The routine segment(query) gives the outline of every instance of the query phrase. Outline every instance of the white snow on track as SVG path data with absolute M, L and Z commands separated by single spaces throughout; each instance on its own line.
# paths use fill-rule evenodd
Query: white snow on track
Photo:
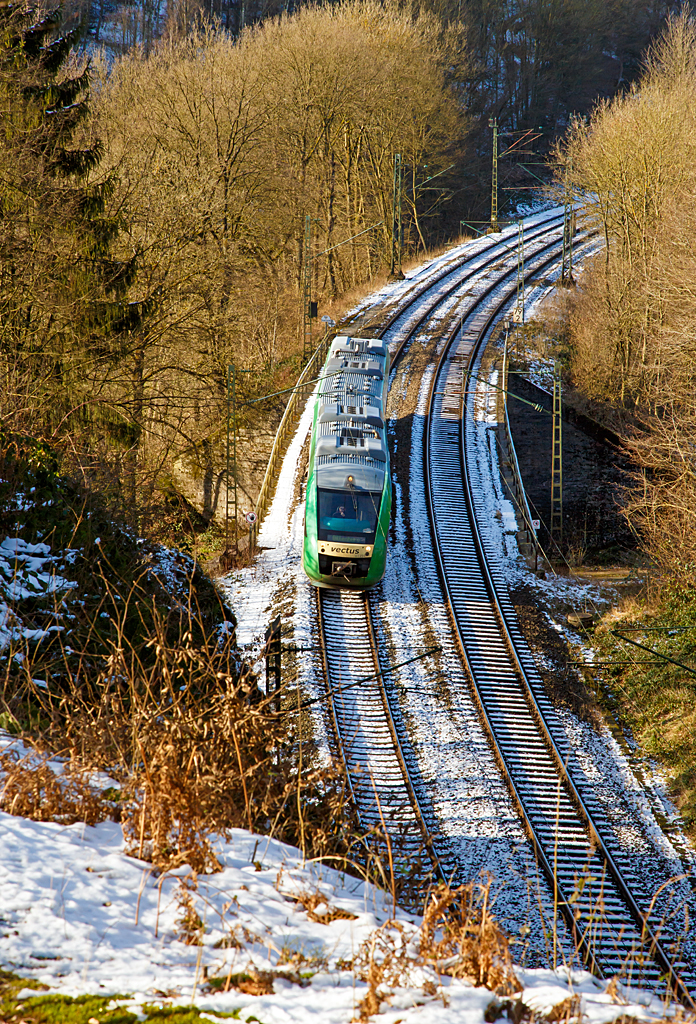
M 405 661 L 436 644 L 443 649 L 437 656 L 407 666 L 391 679 L 417 763 L 420 787 L 463 874 L 473 878 L 480 870 L 490 870 L 499 881 L 499 913 L 514 920 L 519 906 L 529 904 L 533 872 L 529 866 L 529 848 L 487 742 L 482 733 L 454 645 L 432 553 L 421 460 L 424 411 L 431 376 L 427 371 L 421 383 L 419 406 L 412 420 L 411 463 L 407 503 L 398 484 L 394 491 L 395 518 L 385 578 L 374 599 L 378 631 L 393 663 Z M 300 569 L 304 505 L 292 506 L 298 457 L 311 426 L 311 398 L 284 462 L 276 496 L 259 538 L 264 550 L 252 567 L 229 575 L 221 582 L 239 619 L 238 640 L 258 652 L 278 594 L 291 592 L 292 613 L 286 624 L 287 640 L 307 649 L 316 645 L 313 589 Z M 583 725 L 571 714 L 560 716 L 588 779 L 605 781 L 599 793 L 610 820 L 617 821 L 616 837 L 626 848 L 638 832 L 650 850 L 654 875 L 679 873 L 682 864 L 672 842 L 664 835 L 652 809 L 658 802 L 672 821 L 675 810 L 662 800 L 656 787 L 647 800 L 618 744 L 607 730 L 597 732 Z M 592 597 L 592 587 L 581 588 L 564 578 L 540 580 L 529 569 L 517 550 L 514 509 L 504 493 L 499 473 L 495 435 L 495 390 L 480 382 L 482 416 L 477 424 L 479 440 L 478 473 L 489 513 L 485 530 L 492 550 L 497 550 L 510 586 L 524 583 L 550 596 L 564 593 L 579 602 Z M 464 254 L 471 256 L 491 243 L 490 237 L 462 245 L 413 272 L 405 282 L 388 285 L 358 308 L 362 310 L 404 297 L 414 284 L 430 280 Z M 302 682 L 312 694 L 320 695 L 321 663 L 311 650 L 300 655 Z M 416 306 L 397 319 L 388 336 L 395 345 L 419 313 L 417 309 L 445 286 L 437 283 Z M 325 724 L 316 706 L 313 717 L 319 741 L 325 742 Z M 435 316 L 439 321 L 450 315 L 457 300 L 451 297 Z M 679 851 L 689 850 L 688 840 L 679 832 Z M 539 297 L 539 287 L 530 289 L 532 299 Z M 634 823 L 630 828 L 621 823 L 621 816 Z M 449 699 L 438 692 L 447 686 Z M 516 228 L 498 237 L 514 236 Z M 540 214 L 525 226 L 546 216 Z

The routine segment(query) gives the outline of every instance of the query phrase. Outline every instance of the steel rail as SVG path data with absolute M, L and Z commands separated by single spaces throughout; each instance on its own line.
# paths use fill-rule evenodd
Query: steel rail
M 324 359 L 332 334 L 327 334 L 319 342 L 309 361 L 303 369 L 291 394 L 275 436 L 265 474 L 254 508 L 256 519 L 250 530 L 250 550 L 254 549 L 262 520 L 272 499 L 276 480 L 276 472 L 281 461 L 291 429 L 299 418 L 303 407 L 302 400 L 307 398 L 304 386 Z M 416 282 L 406 293 L 401 295 L 393 310 L 386 319 L 380 318 L 380 329 L 374 332 L 381 338 L 404 313 L 430 290 L 471 263 L 480 261 L 470 272 L 470 277 L 516 249 L 517 233 L 508 237 L 492 239 L 489 247 L 483 247 L 472 255 L 456 257 L 439 272 L 427 278 L 425 282 Z M 552 211 L 546 219 L 542 220 L 528 231 L 527 240 L 532 240 L 553 222 L 562 223 L 563 215 Z M 394 355 L 395 362 L 405 343 L 432 312 L 430 307 L 410 329 Z M 463 284 L 462 280 L 456 280 L 440 299 L 448 296 Z M 360 317 L 360 313 L 343 321 L 344 326 L 350 326 L 352 320 Z M 374 330 L 368 323 L 361 330 Z
M 432 880 L 434 874 L 444 879 L 447 871 L 437 854 L 430 829 L 410 777 L 382 678 L 382 672 L 370 616 L 368 596 L 362 592 L 317 588 L 317 603 L 323 659 L 333 733 L 345 770 L 361 827 L 368 834 L 382 834 L 389 845 L 390 857 L 398 862 L 398 874 L 416 871 L 421 881 Z M 419 871 L 423 852 L 431 862 L 428 871 Z M 361 686 L 350 685 L 362 679 Z
M 516 224 L 507 236 L 507 229 L 500 233 L 503 237 L 486 236 L 491 239 L 491 244 L 464 258 L 464 254 L 456 257 L 439 272 L 422 282 L 415 282 L 411 288 L 397 300 L 396 307 L 385 319 L 378 313 L 372 318 L 378 321 L 379 326 L 377 334 L 381 338 L 404 313 L 430 290 L 451 275 L 460 271 L 483 256 L 483 263 L 471 269 L 471 276 L 490 266 L 497 260 L 516 251 L 519 242 Z M 532 241 L 540 235 L 547 233 L 552 224 L 562 225 L 565 215 L 552 210 L 547 217 L 528 229 L 525 242 Z M 434 307 L 430 307 L 409 331 L 409 337 L 413 329 L 417 329 L 432 312 Z M 439 297 L 439 303 L 464 282 L 458 281 L 455 286 Z M 361 327 L 364 331 L 373 329 L 369 321 Z M 407 302 L 403 304 L 405 298 Z
M 323 667 L 331 709 L 330 713 L 333 733 L 348 777 L 351 791 L 361 823 L 377 827 L 373 797 L 378 798 L 376 780 L 371 776 L 371 784 L 365 796 L 362 773 L 364 767 L 351 754 L 351 737 L 347 735 L 336 706 L 336 693 L 342 692 L 342 673 L 350 669 L 349 644 L 338 642 L 335 629 L 332 639 L 338 651 L 330 646 L 331 618 L 339 609 L 332 607 L 330 593 L 319 590 L 317 601 Z M 429 291 L 437 290 L 434 299 L 408 327 L 393 354 L 393 368 L 426 320 L 443 301 L 475 279 L 485 280 L 492 267 L 499 269 L 500 262 L 514 255 L 517 248 L 517 234 L 508 241 L 496 239 L 486 250 L 480 250 L 454 267 L 450 266 L 430 279 L 423 287 L 412 289 L 396 310 L 392 311 L 376 333 L 378 337 L 383 337 L 412 305 L 422 301 Z M 421 831 L 422 841 L 440 878 L 451 878 L 453 872 L 444 855 L 438 855 L 436 845 L 409 774 L 401 738 L 395 721 L 382 675 L 378 672 L 380 697 L 390 738 L 388 743 L 384 734 L 375 736 L 376 747 L 391 764 L 390 772 L 398 764 L 403 786 Z M 355 638 L 362 636 L 362 652 L 357 652 L 353 639 L 353 658 L 360 667 L 356 673 L 350 671 L 350 689 L 353 675 L 362 676 L 366 647 L 372 647 L 377 664 L 379 660 L 375 643 L 371 604 L 367 598 L 351 625 Z M 534 252 L 533 260 L 550 245 L 557 247 L 560 243 L 556 236 L 551 244 L 547 241 L 550 229 L 555 231 L 563 222 L 562 216 L 553 214 L 527 233 L 527 245 L 540 243 L 540 249 Z M 496 288 L 507 275 L 518 272 L 512 263 L 502 276 L 497 276 L 478 293 L 468 297 L 472 307 Z M 399 828 L 403 829 L 403 808 L 398 806 Z M 360 805 L 367 806 L 364 822 L 359 811 Z M 453 280 L 442 290 L 441 285 L 450 275 Z M 380 806 L 381 824 L 386 826 Z M 356 721 L 349 728 L 359 728 Z M 339 665 L 332 664 L 338 655 Z M 364 759 L 365 753 L 363 749 L 359 755 Z M 340 667 L 343 656 L 346 665 Z M 368 723 L 374 729 L 376 723 Z
M 412 782 L 400 737 L 380 668 L 369 598 L 349 591 L 327 591 L 319 588 L 317 598 L 318 620 L 332 731 L 348 780 L 351 794 L 362 826 L 370 829 L 387 828 L 374 774 L 370 773 L 370 784 L 366 791 L 363 760 L 369 757 L 365 748 L 356 747 L 352 733 L 367 728 L 373 733 L 372 750 L 382 750 L 383 768 L 393 785 L 397 765 L 420 835 L 420 847 L 427 850 L 435 872 L 440 878 L 450 879 L 453 869 L 437 851 L 436 844 Z M 376 336 L 383 337 L 392 326 L 431 290 L 439 288 L 435 298 L 418 318 L 410 324 L 393 355 L 394 367 L 425 320 L 440 304 L 474 277 L 479 277 L 517 250 L 517 235 L 509 241 L 496 239 L 487 250 L 480 250 L 454 267 L 450 266 L 410 292 L 381 324 Z M 371 720 L 372 705 L 364 709 L 365 719 L 361 725 L 359 707 L 347 719 L 337 705 L 336 696 L 346 690 L 345 672 L 349 677 L 348 687 L 352 690 L 353 676 L 364 676 L 368 647 L 377 670 L 375 680 L 383 713 L 382 724 Z M 341 600 L 336 593 L 346 595 L 344 602 L 353 601 L 355 613 L 351 626 L 353 638 L 349 645 L 336 629 L 335 620 L 342 618 Z M 547 236 L 550 227 L 557 228 L 562 224 L 562 216 L 552 214 L 527 234 L 528 243 Z M 413 822 L 406 824 L 402 803 L 397 808 L 402 849 L 414 846 L 413 835 L 404 843 L 404 828 L 412 830 Z M 438 286 L 451 275 L 454 279 L 443 292 Z M 381 727 L 387 725 L 388 740 Z M 495 281 L 485 291 L 497 286 Z M 353 695 L 353 705 L 359 703 Z M 375 801 L 378 813 L 375 817 Z
M 436 562 L 462 657 L 470 675 L 481 716 L 540 863 L 551 884 L 555 902 L 569 924 L 578 948 L 592 971 L 622 970 L 628 953 L 648 947 L 648 955 L 664 973 L 672 990 L 687 1001 L 688 991 L 637 904 L 574 781 L 545 718 L 553 712 L 549 701 L 540 694 L 541 682 L 532 686 L 533 659 L 522 639 L 510 600 L 500 601 L 501 578 L 496 587 L 476 517 L 476 504 L 467 462 L 467 427 L 471 428 L 476 390 L 469 387 L 471 367 L 480 355 L 491 326 L 511 299 L 512 288 L 501 298 L 497 298 L 483 314 L 474 310 L 466 314 L 467 338 L 458 325 L 443 348 L 431 385 L 427 427 L 424 433 L 426 490 Z M 595 919 L 577 912 L 584 903 L 569 890 L 584 866 L 600 868 L 600 896 L 605 911 Z M 636 933 L 620 947 L 619 955 L 609 956 L 601 945 L 595 949 L 599 933 L 610 922 L 613 942 L 622 939 L 621 914 L 608 882 L 615 884 Z M 601 852 L 597 855 L 569 858 L 563 844 L 577 847 L 580 837 L 571 812 L 577 811 L 585 838 Z M 453 520 L 451 512 L 466 511 L 471 539 L 462 558 L 462 517 Z M 453 417 L 451 401 L 459 383 L 465 406 Z M 440 502 L 436 496 L 432 464 L 439 460 L 435 474 L 447 489 Z M 448 426 L 434 432 L 434 409 Z M 553 770 L 542 762 L 540 743 L 550 757 Z M 521 750 L 518 736 L 510 735 L 511 729 L 528 737 Z M 527 268 L 526 279 L 536 275 L 541 268 L 537 265 Z M 555 829 L 548 830 L 548 812 L 555 812 Z M 461 495 L 455 494 L 458 475 Z M 544 263 L 557 261 L 557 253 Z M 654 981 L 658 978 L 642 964 Z M 546 840 L 540 832 L 546 823 Z M 537 779 L 529 778 L 534 767 Z
M 436 309 L 440 305 L 470 280 L 479 276 L 516 252 L 517 248 L 517 233 L 508 245 L 500 239 L 487 248 L 478 252 L 455 267 L 450 267 L 427 282 L 408 296 L 408 303 L 392 312 L 374 333 L 381 339 L 405 313 L 431 290 L 442 284 L 448 277 L 457 275 L 444 291 L 439 289 L 436 302 L 426 306 L 424 311 L 409 327 L 404 337 L 394 351 L 392 361 L 393 365 L 406 348 L 408 343 Z M 546 236 L 551 226 L 562 226 L 563 215 L 553 215 L 527 232 L 526 244 L 533 243 Z M 373 330 L 368 325 L 363 330 Z
M 337 705 L 336 695 L 346 689 L 344 673 L 349 672 L 348 688 L 352 689 L 353 677 L 363 677 L 367 646 L 371 649 L 378 671 L 377 676 L 379 695 L 389 739 L 382 728 L 367 715 L 363 726 L 373 730 L 373 750 L 382 752 L 386 774 L 394 781 L 397 764 L 402 784 L 421 835 L 421 845 L 425 847 L 440 878 L 450 879 L 453 871 L 444 855 L 438 854 L 436 839 L 432 834 L 408 769 L 403 747 L 406 738 L 400 736 L 380 669 L 378 652 L 375 642 L 371 603 L 365 597 L 351 623 L 352 639 L 349 645 L 331 620 L 344 615 L 336 592 L 319 590 L 317 604 L 320 642 L 333 734 L 349 781 L 350 791 L 362 825 L 387 828 L 383 808 L 378 806 L 380 821 L 375 818 L 375 800 L 379 806 L 378 782 L 372 773 L 365 793 L 363 760 L 367 757 L 364 748 L 358 750 L 356 762 L 354 738 L 350 733 L 362 729 L 357 711 L 345 723 Z M 410 291 L 407 297 L 383 322 L 377 335 L 382 338 L 412 305 L 422 301 L 429 291 L 437 290 L 433 300 L 417 318 L 409 324 L 393 355 L 394 367 L 428 317 L 446 299 L 476 278 L 486 280 L 486 273 L 516 253 L 517 239 L 516 235 L 509 244 L 496 239 L 487 250 L 481 251 L 429 279 L 425 286 Z M 555 231 L 562 225 L 563 217 L 554 213 L 527 233 L 527 244 L 539 243 L 541 251 L 545 250 L 550 229 Z M 499 285 L 496 277 L 482 292 L 469 298 L 473 305 Z M 399 803 L 397 816 L 400 833 L 405 827 L 403 806 Z M 440 286 L 450 275 L 453 280 L 443 290 Z M 511 263 L 504 276 L 518 270 Z M 354 595 L 346 600 L 358 601 L 359 597 Z M 411 838 L 404 846 L 415 846 Z M 559 246 L 557 236 L 551 245 Z

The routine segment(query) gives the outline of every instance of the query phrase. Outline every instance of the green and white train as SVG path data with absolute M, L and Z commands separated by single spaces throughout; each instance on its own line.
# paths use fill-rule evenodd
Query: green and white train
M 391 509 L 391 483 L 385 425 L 385 416 L 390 360 L 388 347 L 378 339 L 340 336 L 334 339 L 328 354 L 315 404 L 306 496 L 303 567 L 311 581 L 321 587 L 367 589 L 379 583 L 385 573 L 387 540 Z

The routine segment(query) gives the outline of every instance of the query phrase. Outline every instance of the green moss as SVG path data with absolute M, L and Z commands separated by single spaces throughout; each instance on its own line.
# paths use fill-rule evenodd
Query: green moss
M 158 1007 L 147 1005 L 143 1007 L 143 1012 L 147 1014 L 146 1021 L 151 1022 L 166 1022 L 166 1024 L 195 1024 L 202 1020 L 208 1020 L 208 1017 L 202 1018 L 199 1011 L 194 1007 Z M 241 1020 L 240 1010 L 236 1009 L 232 1012 L 212 1011 L 205 1011 L 209 1015 L 222 1019 L 228 1019 Z M 245 1018 L 247 1021 L 251 1019 L 256 1020 L 258 1018 Z
M 96 1019 L 102 1024 L 136 1024 L 139 1018 L 136 1014 L 124 1007 L 106 1008 L 115 1000 L 127 1000 L 127 996 L 110 994 L 102 996 L 87 995 L 76 998 L 59 995 L 40 995 L 46 988 L 34 980 L 20 977 L 9 972 L 0 970 L 0 1021 L 23 1020 L 28 1024 L 87 1024 L 91 1018 Z M 201 1012 L 193 1006 L 159 1006 L 147 1004 L 142 1007 L 146 1022 L 153 1024 L 196 1024 L 210 1018 L 201 1016 Z M 221 1019 L 259 1021 L 254 1015 L 240 1017 L 240 1010 L 236 1009 L 230 1012 L 207 1011 L 211 1016 Z M 29 988 L 37 990 L 37 997 L 17 998 L 18 993 Z
M 15 1011 L 17 1001 L 16 996 L 18 992 L 24 989 L 31 988 L 41 992 L 45 987 L 33 980 L 22 978 L 9 972 L 0 969 L 0 1019 L 5 1020 Z
M 87 1024 L 91 1018 L 99 1020 L 100 1024 L 136 1024 L 138 1019 L 137 1015 L 121 1007 L 106 1010 L 111 998 L 121 998 L 112 996 L 82 996 L 74 999 L 66 996 L 52 995 L 43 997 L 34 998 L 18 1003 L 22 1008 L 22 1017 L 30 1024 Z

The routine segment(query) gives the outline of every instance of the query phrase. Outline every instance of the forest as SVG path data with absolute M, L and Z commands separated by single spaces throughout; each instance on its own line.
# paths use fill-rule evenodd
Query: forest
M 689 9 L 670 21 L 669 31 L 650 49 L 640 80 L 622 95 L 598 105 L 589 119 L 575 118 L 559 150 L 559 172 L 583 203 L 604 239 L 604 248 L 582 279 L 569 319 L 569 373 L 579 389 L 602 415 L 617 425 L 636 466 L 635 485 L 627 494 L 624 512 L 642 540 L 644 550 L 670 577 L 691 583 L 696 562 L 696 477 L 693 458 L 696 439 L 694 304 L 693 206 L 696 187 L 693 159 L 695 134 L 694 101 L 696 94 L 696 26 Z
M 684 820 L 696 822 L 696 772 L 694 768 L 693 639 L 696 556 L 696 388 L 694 214 L 696 187 L 693 158 L 696 133 L 696 21 L 686 6 L 648 50 L 639 80 L 616 97 L 599 102 L 589 116 L 573 118 L 556 154 L 559 177 L 582 205 L 605 243 L 567 301 L 563 340 L 568 378 L 596 417 L 613 426 L 631 460 L 632 470 L 621 495 L 622 513 L 633 531 L 647 584 L 638 596 L 609 617 L 598 638 L 603 657 L 609 658 L 608 685 L 619 697 L 622 718 L 644 750 L 667 766 Z M 637 637 L 644 651 L 629 651 L 621 637 Z
M 143 532 L 188 545 L 186 530 L 205 528 L 213 509 L 199 517 L 177 490 L 175 468 L 183 457 L 201 473 L 221 472 L 230 363 L 239 368 L 240 427 L 272 435 L 283 399 L 246 407 L 245 402 L 291 385 L 302 361 L 303 269 L 309 237 L 312 297 L 321 313 L 335 314 L 389 268 L 394 153 L 401 153 L 405 259 L 459 237 L 463 224 L 488 218 L 491 133 L 487 119 L 497 116 L 502 133 L 539 127 L 535 152 L 501 162 L 501 203 L 524 202 L 545 175 L 544 156 L 573 115 L 586 113 L 596 96 L 623 95 L 640 70 L 640 54 L 674 5 L 584 2 L 413 4 L 360 0 L 281 12 L 261 7 L 173 4 L 163 13 L 156 5 L 76 6 L 43 13 L 6 3 L 1 6 L 0 101 L 5 129 L 0 140 L 0 283 L 4 430 L 42 436 L 60 456 L 61 464 Z M 117 40 L 116 20 L 136 26 Z

